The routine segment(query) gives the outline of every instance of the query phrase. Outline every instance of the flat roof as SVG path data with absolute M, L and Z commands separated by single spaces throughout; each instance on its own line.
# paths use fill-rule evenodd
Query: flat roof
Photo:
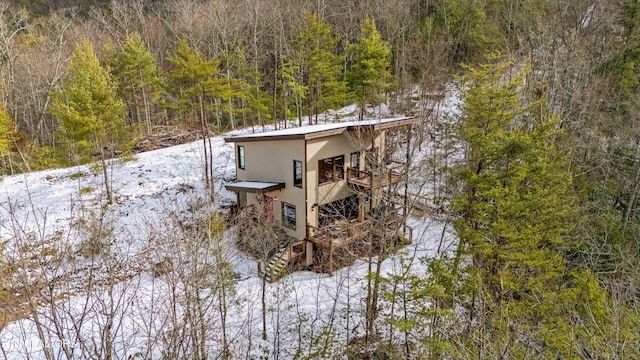
M 240 181 L 232 184 L 226 185 L 225 184 L 225 188 L 230 191 L 240 192 L 259 193 L 263 193 L 280 189 L 285 188 L 285 182 L 273 182 L 251 181 Z
M 296 127 L 259 133 L 231 136 L 223 138 L 225 142 L 271 141 L 272 140 L 290 140 L 311 139 L 340 134 L 350 129 L 355 129 L 361 127 L 372 127 L 376 130 L 380 130 L 413 124 L 423 120 L 419 117 L 404 117 L 400 118 L 394 118 L 356 121 L 305 126 L 301 127 Z

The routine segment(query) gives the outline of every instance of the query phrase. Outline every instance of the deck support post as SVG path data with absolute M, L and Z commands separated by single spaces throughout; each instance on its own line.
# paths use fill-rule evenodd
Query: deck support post
M 403 215 L 405 222 L 408 215 L 409 204 L 408 203 L 408 190 L 409 168 L 409 164 L 411 160 L 410 149 L 411 129 L 412 127 L 410 123 L 407 128 L 406 150 L 406 156 L 404 176 L 404 204 Z
M 365 193 L 361 191 L 359 191 L 358 196 L 359 194 L 358 215 L 358 222 L 360 222 L 360 223 L 364 221 L 365 203 Z
M 306 251 L 305 249 L 306 261 L 306 266 L 312 266 L 313 264 L 313 243 L 310 241 L 305 241 Z
M 332 240 L 329 244 L 329 275 L 332 276 L 333 274 L 333 242 Z

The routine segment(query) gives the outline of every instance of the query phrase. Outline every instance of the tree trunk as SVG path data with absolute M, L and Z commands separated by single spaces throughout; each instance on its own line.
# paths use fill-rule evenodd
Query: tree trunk
M 277 123 L 278 125 L 277 116 L 277 101 L 278 67 L 278 57 L 276 52 L 274 55 L 274 69 L 273 84 L 272 91 L 273 89 L 272 100 L 272 120 L 276 124 L 275 129 L 277 130 L 278 128 Z M 285 122 L 285 126 L 286 128 L 286 124 Z
M 145 120 L 147 132 L 147 135 L 151 135 L 152 129 L 151 113 L 150 115 L 151 110 L 146 89 L 146 86 L 142 86 L 142 95 L 144 110 L 145 116 Z
M 236 127 L 234 115 L 233 98 L 231 95 L 228 100 L 229 121 L 232 129 L 235 129 Z M 228 68 L 227 71 L 227 79 L 230 90 L 232 89 L 231 78 L 230 70 Z
M 205 178 L 204 180 L 206 189 L 208 189 L 210 185 L 209 176 L 209 153 L 207 145 L 207 141 L 208 133 L 207 125 L 205 119 L 204 100 L 204 96 L 200 96 L 200 112 L 201 128 L 203 145 L 204 155 L 204 174 Z
M 110 183 L 109 180 L 108 171 L 105 157 L 104 148 L 105 147 L 101 147 L 100 154 L 101 152 L 101 162 L 103 173 L 103 179 L 105 186 L 107 201 L 107 205 L 112 205 L 113 201 Z
M 262 338 L 263 340 L 267 340 L 267 332 L 266 311 L 266 279 L 263 277 L 261 281 L 262 289 L 261 294 L 262 316 L 262 326 L 263 324 Z M 264 263 L 266 267 L 267 262 L 264 262 Z
M 623 230 L 627 230 L 628 225 L 635 203 L 635 202 L 640 185 L 640 166 L 636 166 L 636 172 L 633 185 L 633 189 L 628 199 L 625 211 L 623 222 Z M 638 154 L 636 157 L 637 159 L 640 155 L 640 146 L 638 146 Z

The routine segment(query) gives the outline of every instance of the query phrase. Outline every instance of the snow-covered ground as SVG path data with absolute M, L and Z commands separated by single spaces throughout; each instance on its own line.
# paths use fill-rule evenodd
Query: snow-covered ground
M 203 157 L 201 141 L 139 154 L 132 159 L 112 161 L 109 169 L 115 203 L 106 207 L 101 173 L 88 165 L 6 177 L 0 180 L 0 236 L 3 246 L 1 259 L 14 270 L 7 279 L 14 289 L 24 285 L 20 298 L 27 299 L 37 291 L 38 309 L 14 309 L 16 319 L 0 330 L 0 355 L 10 359 L 45 359 L 45 351 L 54 358 L 83 358 L 90 354 L 99 359 L 110 351 L 117 359 L 171 357 L 170 348 L 177 353 L 198 347 L 192 342 L 175 344 L 174 339 L 197 339 L 195 325 L 202 326 L 206 352 L 214 357 L 221 353 L 222 336 L 227 338 L 233 357 L 293 358 L 296 353 L 312 354 L 319 349 L 331 349 L 319 358 L 342 352 L 350 338 L 362 333 L 368 263 L 363 259 L 330 275 L 301 271 L 287 276 L 273 284 L 266 284 L 267 340 L 262 340 L 262 284 L 255 261 L 229 246 L 222 256 L 233 266 L 233 291 L 220 291 L 217 285 L 197 276 L 202 269 L 199 261 L 182 256 L 192 250 L 182 240 L 206 210 L 223 208 L 233 203 L 235 196 L 224 189 L 224 184 L 234 180 L 233 145 L 224 143 L 222 137 L 212 137 L 215 180 L 213 206 L 203 184 Z M 412 261 L 412 272 L 425 275 L 426 269 L 420 259 L 445 251 L 452 241 L 442 222 L 427 218 L 410 218 L 409 223 L 413 228 L 413 243 L 383 262 L 383 274 L 403 272 L 402 262 Z M 348 108 L 325 117 L 350 121 L 355 109 Z M 455 97 L 445 99 L 441 106 L 450 110 L 456 105 Z M 38 278 L 57 285 L 39 286 Z M 86 247 L 97 238 L 98 248 Z M 194 321 L 192 313 L 201 314 L 200 322 Z M 221 298 L 228 307 L 222 312 Z M 233 133 L 250 132 L 247 128 Z

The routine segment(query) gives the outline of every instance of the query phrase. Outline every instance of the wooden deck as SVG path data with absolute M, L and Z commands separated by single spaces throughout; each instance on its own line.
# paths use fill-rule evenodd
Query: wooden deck
M 371 220 L 368 219 L 362 222 L 352 221 L 338 221 L 331 225 L 320 228 L 311 225 L 307 225 L 307 239 L 317 245 L 329 249 L 335 249 L 356 241 L 369 235 L 371 227 Z
M 369 237 L 374 238 L 384 238 L 383 243 L 387 243 L 391 246 L 395 246 L 401 242 L 410 243 L 412 236 L 412 229 L 404 223 L 403 217 L 394 217 L 385 221 L 383 226 L 379 223 L 375 224 L 373 219 L 369 218 L 361 222 L 353 221 L 339 221 L 331 225 L 320 228 L 307 224 L 307 240 L 316 245 L 326 250 L 328 255 L 328 264 L 323 264 L 331 275 L 334 270 L 334 262 L 333 260 L 334 252 L 342 247 L 364 240 L 370 241 Z
M 348 167 L 347 170 L 347 177 L 348 183 L 368 189 L 396 184 L 401 181 L 405 165 L 399 165 L 391 168 L 385 169 L 375 172 Z

